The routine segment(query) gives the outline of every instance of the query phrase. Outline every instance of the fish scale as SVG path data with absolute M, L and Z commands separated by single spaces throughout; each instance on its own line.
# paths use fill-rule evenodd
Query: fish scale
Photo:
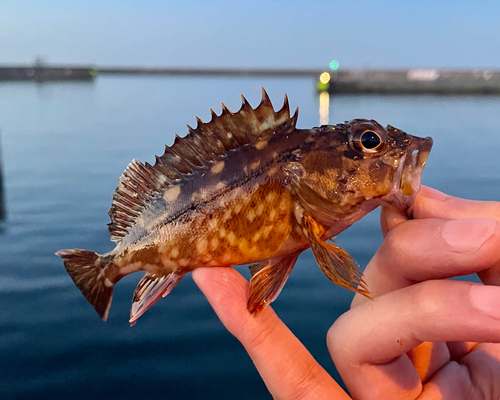
M 373 120 L 362 119 L 310 129 L 296 129 L 297 111 L 291 117 L 286 95 L 281 110 L 275 111 L 266 92 L 262 89 L 262 101 L 253 109 L 243 96 L 241 109 L 234 114 L 222 103 L 222 113 L 218 116 L 211 109 L 212 119 L 205 123 L 198 119 L 196 128 L 188 127 L 188 135 L 183 138 L 176 135 L 172 146 L 165 146 L 165 153 L 157 158 L 154 165 L 133 160 L 119 179 L 110 210 L 110 237 L 117 244 L 114 250 L 104 255 L 81 249 L 62 250 L 56 253 L 63 258 L 66 269 L 77 286 L 103 319 L 107 319 L 115 284 L 126 275 L 142 270 L 147 272 L 138 284 L 133 296 L 130 321 L 131 325 L 160 298 L 166 296 L 181 280 L 184 275 L 196 268 L 251 264 L 248 311 L 255 315 L 277 298 L 301 252 L 310 247 L 321 269 L 332 282 L 367 296 L 369 292 L 357 264 L 345 250 L 327 241 L 381 204 L 411 215 L 413 200 L 420 187 L 421 174 L 432 145 L 432 139 L 413 136 L 391 126 L 385 128 Z

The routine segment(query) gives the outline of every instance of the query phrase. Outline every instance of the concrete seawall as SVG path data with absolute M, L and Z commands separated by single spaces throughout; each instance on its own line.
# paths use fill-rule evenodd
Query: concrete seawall
M 500 94 L 500 70 L 486 69 L 461 70 L 445 69 L 371 70 L 344 70 L 328 72 L 328 81 L 317 82 L 324 71 L 317 69 L 280 69 L 258 68 L 193 68 L 117 67 L 104 66 L 100 67 L 82 66 L 51 66 L 36 63 L 31 66 L 0 66 L 0 81 L 31 81 L 40 82 L 63 81 L 84 81 L 91 82 L 99 75 L 133 75 L 156 76 L 210 76 L 233 77 L 307 77 L 318 83 L 318 90 L 333 93 L 379 93 L 404 94 Z
M 59 67 L 37 66 L 11 66 L 7 67 L 0 67 L 0 81 L 33 81 L 37 82 L 60 81 L 92 81 L 95 76 L 95 69 L 90 67 L 74 67 L 66 66 Z
M 318 86 L 321 91 L 325 90 L 331 93 L 376 93 L 403 94 L 500 94 L 500 71 L 483 69 L 468 70 L 411 69 L 409 70 L 349 70 L 330 73 L 330 80 L 326 85 Z

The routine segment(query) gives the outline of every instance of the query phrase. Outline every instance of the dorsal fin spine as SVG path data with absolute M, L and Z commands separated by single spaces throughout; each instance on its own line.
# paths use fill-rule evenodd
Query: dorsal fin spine
M 221 104 L 222 112 L 220 116 L 227 115 L 233 115 L 233 114 L 226 105 L 222 102 L 219 104 Z M 215 117 L 217 117 L 216 114 Z
M 154 182 L 152 181 L 150 176 L 149 176 L 145 166 L 137 160 L 133 160 L 132 170 L 137 174 L 132 176 L 136 177 L 134 176 L 139 176 L 146 185 L 145 186 L 142 181 L 141 184 L 145 189 L 146 190 L 151 187 L 154 187 Z
M 187 164 L 171 147 L 165 146 L 165 150 L 164 154 L 160 158 L 163 163 L 168 165 L 178 174 L 179 178 L 182 178 L 183 174 L 192 173 L 192 171 Z
M 212 147 L 202 135 L 201 135 L 191 127 L 187 125 L 189 133 L 187 137 L 189 141 L 193 141 L 193 146 L 197 146 L 201 155 L 202 155 L 206 162 L 212 162 L 216 156 Z
M 196 157 L 198 163 L 200 163 L 195 167 L 199 167 L 208 166 L 212 161 L 206 158 L 210 157 L 210 153 L 207 154 L 206 148 L 203 147 L 206 146 L 198 141 L 197 146 L 192 142 L 200 138 L 193 135 L 188 135 L 182 140 L 186 148 L 188 148 Z
M 200 154 L 190 146 L 188 140 L 184 140 L 175 133 L 175 139 L 174 143 L 171 148 L 177 155 L 183 159 L 183 160 L 188 166 L 193 171 L 203 166 L 202 158 Z
M 177 171 L 171 166 L 162 160 L 160 156 L 155 156 L 156 160 L 155 165 L 152 167 L 154 168 L 167 177 L 171 184 L 175 181 L 179 180 L 180 178 L 180 173 Z

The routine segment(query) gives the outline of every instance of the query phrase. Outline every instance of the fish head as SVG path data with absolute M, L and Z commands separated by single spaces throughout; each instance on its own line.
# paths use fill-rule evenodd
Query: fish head
M 422 171 L 427 161 L 432 144 L 432 139 L 413 136 L 389 125 L 385 128 L 374 120 L 358 119 L 341 124 L 315 128 L 314 139 L 313 148 L 301 155 L 300 163 L 302 168 L 300 176 L 301 182 L 333 205 L 330 214 L 333 219 L 342 219 L 356 211 L 359 217 L 379 205 L 389 205 L 410 216 L 414 199 L 420 188 Z
M 410 216 L 412 215 L 414 198 L 420 189 L 422 173 L 430 152 L 433 142 L 431 137 L 422 138 L 408 134 L 401 130 L 389 125 L 385 128 L 374 120 L 356 119 L 341 125 L 338 129 L 343 132 L 345 149 L 343 153 L 344 170 L 348 172 L 348 177 L 346 181 L 345 190 L 352 193 L 357 200 L 375 200 L 384 205 L 389 205 Z

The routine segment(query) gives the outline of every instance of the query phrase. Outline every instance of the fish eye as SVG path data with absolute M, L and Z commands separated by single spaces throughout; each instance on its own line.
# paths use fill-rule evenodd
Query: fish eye
M 370 154 L 377 153 L 385 147 L 385 132 L 380 132 L 372 126 L 365 126 L 368 124 L 363 124 L 357 128 L 353 130 L 350 140 L 351 147 L 355 150 L 364 154 Z
M 381 139 L 379 135 L 373 131 L 367 130 L 361 134 L 360 141 L 363 148 L 368 150 L 372 150 L 379 146 L 381 143 Z

